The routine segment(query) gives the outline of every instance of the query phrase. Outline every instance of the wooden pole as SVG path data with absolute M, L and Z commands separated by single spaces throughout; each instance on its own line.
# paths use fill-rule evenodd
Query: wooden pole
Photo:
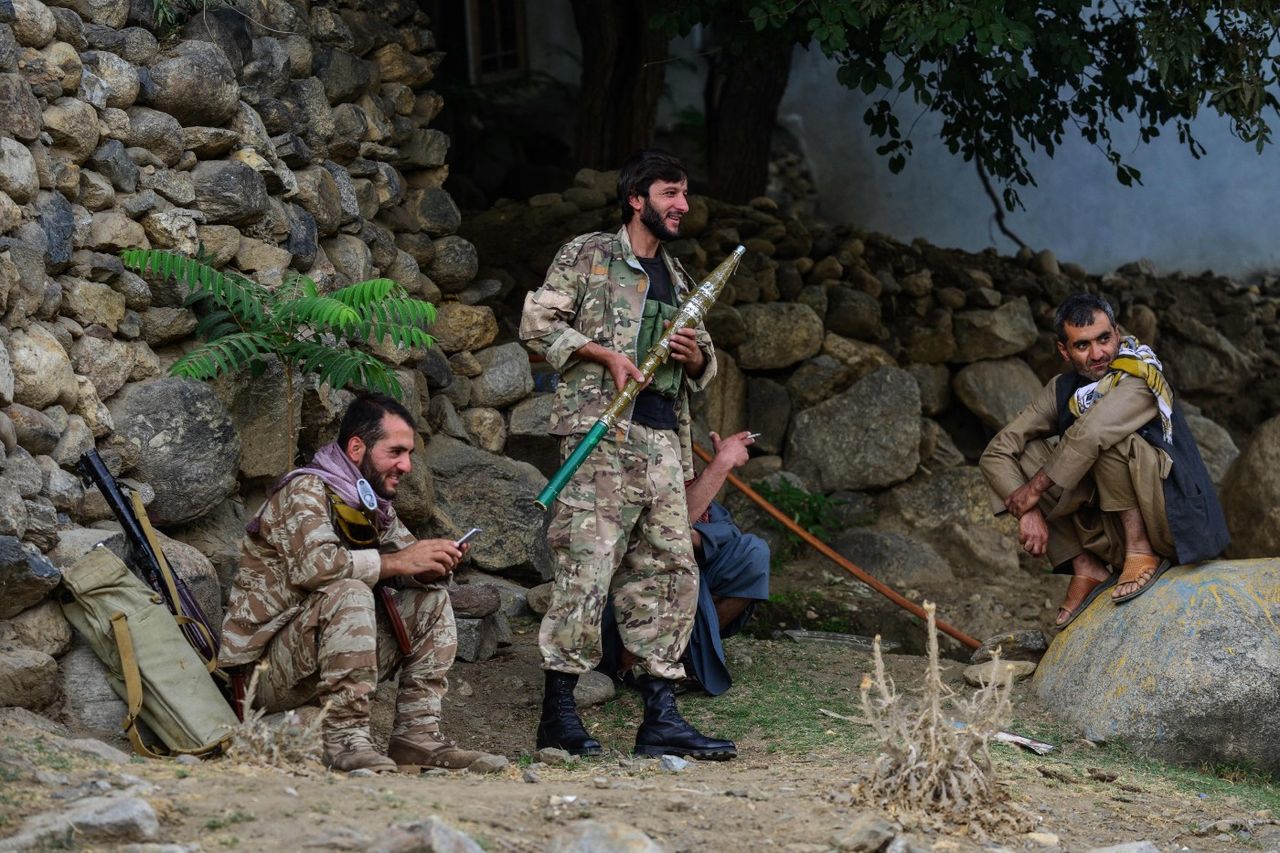
M 733 474 L 729 474 L 727 478 L 730 483 L 771 516 L 813 548 L 859 580 L 881 594 L 900 607 L 927 622 L 928 617 L 922 607 L 904 597 L 857 566 L 806 530 Z M 941 619 L 936 619 L 937 628 L 971 649 L 979 648 L 981 643 Z M 707 463 L 712 462 L 712 455 L 695 443 L 692 450 Z

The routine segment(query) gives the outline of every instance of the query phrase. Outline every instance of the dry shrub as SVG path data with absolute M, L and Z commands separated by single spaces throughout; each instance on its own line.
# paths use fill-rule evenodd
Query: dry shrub
M 260 675 L 269 665 L 264 662 L 256 666 L 246 688 L 244 703 L 247 712 L 244 721 L 232 728 L 225 753 L 231 760 L 243 763 L 295 770 L 320 761 L 323 747 L 321 733 L 323 721 L 328 711 L 328 703 L 307 721 L 296 710 L 286 711 L 282 721 L 267 721 L 265 708 L 253 708 Z
M 880 753 L 861 779 L 853 784 L 852 792 L 859 801 L 883 810 L 907 824 L 921 825 L 944 831 L 963 828 L 980 837 L 995 831 L 1027 832 L 1035 823 L 1032 815 L 1013 802 L 997 779 L 988 746 L 1011 714 L 1008 682 L 988 683 L 967 700 L 958 696 L 941 680 L 934 604 L 924 603 L 928 619 L 928 660 L 924 684 L 917 703 L 899 693 L 886 673 L 878 635 L 874 647 L 874 675 L 862 678 L 861 701 L 864 714 L 880 742 Z

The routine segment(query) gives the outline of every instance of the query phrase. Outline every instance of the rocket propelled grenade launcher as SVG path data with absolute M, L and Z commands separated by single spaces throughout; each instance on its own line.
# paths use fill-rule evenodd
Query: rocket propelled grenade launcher
M 536 499 L 537 505 L 544 510 L 548 508 L 584 461 L 604 436 L 631 407 L 638 393 L 670 355 L 670 339 L 679 330 L 700 324 L 736 268 L 746 249 L 740 245 L 713 270 L 685 301 L 662 338 L 653 346 L 639 366 L 645 381 L 629 380 L 608 408 L 596 422 Z

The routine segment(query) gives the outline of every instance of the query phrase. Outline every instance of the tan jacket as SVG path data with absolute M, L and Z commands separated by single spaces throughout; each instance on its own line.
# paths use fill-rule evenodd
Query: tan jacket
M 270 498 L 261 516 L 259 532 L 242 539 L 239 570 L 234 580 L 223 624 L 220 662 L 232 666 L 256 661 L 272 637 L 295 616 L 304 600 L 314 591 L 335 580 L 356 578 L 372 588 L 380 578 L 381 553 L 401 550 L 417 540 L 394 514 L 376 549 L 350 549 L 341 542 L 334 526 L 324 483 L 317 475 L 302 475 L 290 481 Z
M 556 392 L 549 432 L 561 436 L 585 433 L 595 424 L 613 398 L 616 389 L 605 366 L 576 358 L 573 353 L 590 341 L 625 354 L 638 364 L 646 354 L 636 352 L 648 279 L 633 252 L 625 227 L 614 234 L 598 232 L 581 235 L 565 245 L 552 263 L 542 286 L 526 296 L 519 336 L 533 352 L 544 355 L 550 365 L 562 373 Z M 707 361 L 704 371 L 696 380 L 688 377 L 677 401 L 678 430 L 686 479 L 694 477 L 688 392 L 705 389 L 718 370 L 710 334 L 699 324 L 696 337 Z M 693 285 L 685 269 L 663 249 L 658 250 L 669 270 L 678 303 L 684 301 Z M 630 430 L 630 413 L 618 423 L 611 440 L 623 440 Z
M 1051 458 L 1044 466 L 1045 474 L 1063 490 L 1064 496 L 1058 507 L 1078 506 L 1082 501 L 1067 497 L 1086 477 L 1097 461 L 1099 453 L 1139 430 L 1158 414 L 1155 398 L 1141 379 L 1125 374 L 1113 389 L 1095 403 L 1065 431 L 1054 447 Z M 980 468 L 991 489 L 991 508 L 997 514 L 1005 512 L 1004 499 L 1027 481 L 1017 463 L 1029 441 L 1053 437 L 1057 433 L 1058 413 L 1055 376 L 1030 403 L 991 440 L 980 460 Z M 1167 477 L 1171 462 L 1162 452 L 1161 477 Z

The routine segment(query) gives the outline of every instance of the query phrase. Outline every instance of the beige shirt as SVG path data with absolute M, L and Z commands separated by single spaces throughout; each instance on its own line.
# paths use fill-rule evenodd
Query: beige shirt
M 1087 476 L 1097 460 L 1099 453 L 1139 430 L 1158 415 L 1156 400 L 1144 381 L 1136 377 L 1124 374 L 1115 386 L 1096 402 L 1057 439 L 1048 462 L 1044 466 L 1044 473 L 1065 492 L 1070 492 Z M 1058 380 L 1056 375 L 1028 405 L 990 441 L 980 460 L 980 467 L 992 491 L 991 506 L 996 515 L 1005 512 L 1004 501 L 1011 493 L 1028 482 L 1018 463 L 1029 441 L 1052 438 L 1057 431 L 1058 413 L 1056 385 Z M 1164 451 L 1161 476 L 1167 476 L 1171 463 Z
M 338 579 L 357 579 L 372 588 L 380 578 L 382 553 L 400 550 L 417 541 L 391 509 L 391 522 L 374 549 L 350 549 L 338 538 L 323 481 L 316 475 L 302 475 L 290 481 L 270 498 L 262 514 L 259 532 L 242 539 L 239 570 L 234 580 L 223 624 L 220 662 L 230 666 L 256 661 L 272 637 L 296 615 L 303 601 L 314 591 Z

